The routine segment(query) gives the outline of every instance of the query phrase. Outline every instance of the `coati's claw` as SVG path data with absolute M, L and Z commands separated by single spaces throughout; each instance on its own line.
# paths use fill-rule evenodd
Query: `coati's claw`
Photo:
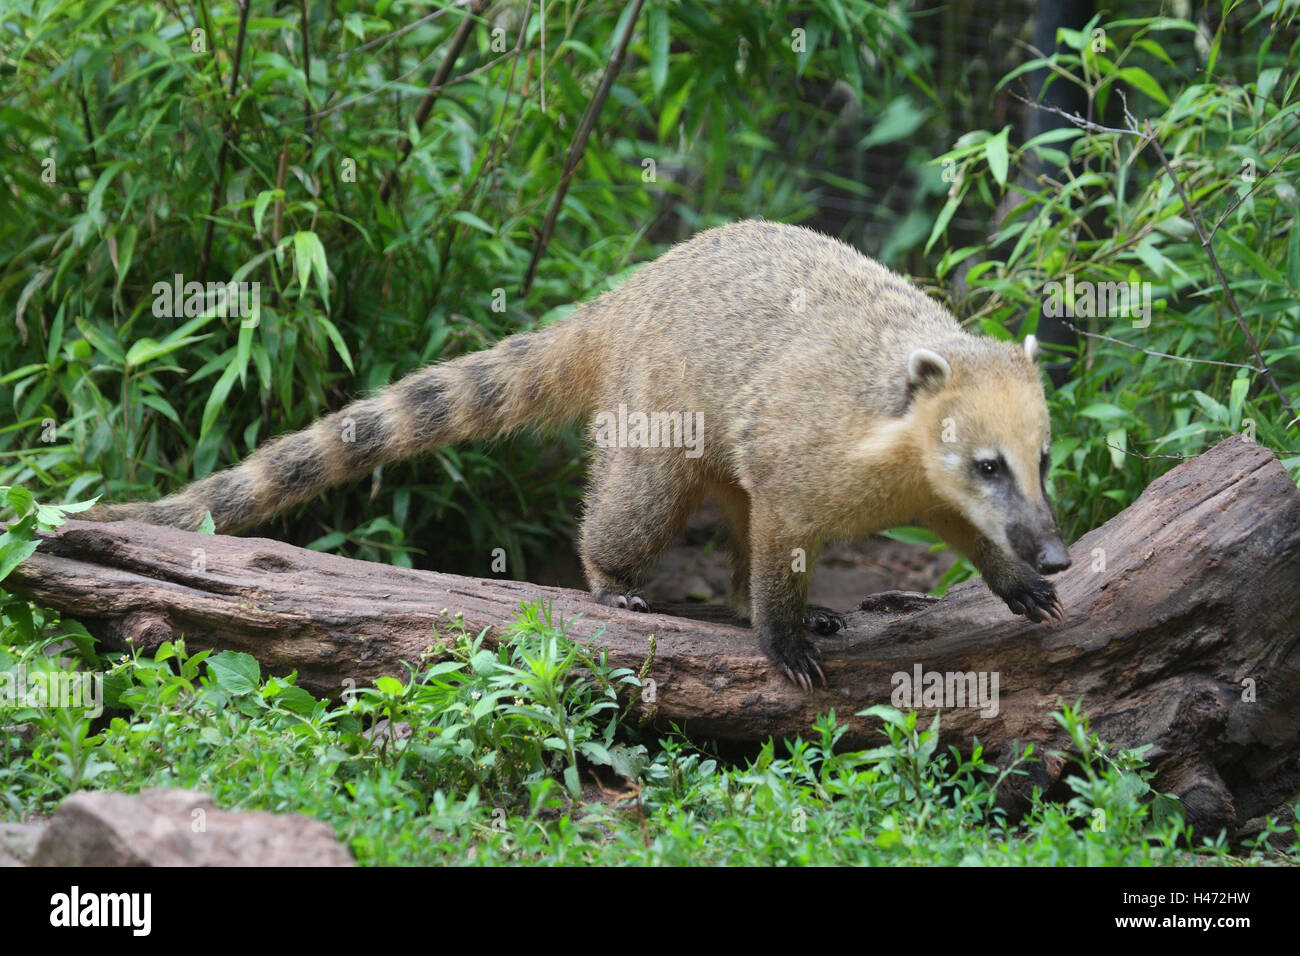
M 1058 596 L 1054 598 L 1049 611 L 1056 624 L 1063 626 L 1066 622 L 1066 617 L 1063 606 Z
M 811 692 L 814 685 L 813 673 L 817 674 L 817 682 L 824 685 L 826 681 L 824 672 L 820 666 L 820 653 L 816 646 L 806 639 L 795 637 L 776 643 L 764 642 L 764 651 L 775 666 L 790 682 L 807 692 Z
M 597 602 L 608 606 L 631 610 L 635 612 L 649 612 L 650 608 L 645 599 L 639 595 L 632 593 L 609 593 L 596 596 Z
M 1046 578 L 1036 577 L 1017 584 L 1014 588 L 999 595 L 1010 610 L 1014 613 L 1025 617 L 1035 623 L 1046 623 L 1063 624 L 1065 620 L 1064 611 L 1053 585 Z
M 831 635 L 844 628 L 846 624 L 844 617 L 839 613 L 829 608 L 817 605 L 807 605 L 803 617 L 803 623 L 805 628 L 819 634 L 826 635 Z

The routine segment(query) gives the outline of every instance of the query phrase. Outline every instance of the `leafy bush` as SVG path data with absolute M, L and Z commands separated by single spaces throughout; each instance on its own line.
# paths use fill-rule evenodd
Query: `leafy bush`
M 1228 435 L 1241 434 L 1279 450 L 1293 476 L 1300 476 L 1300 444 L 1292 409 L 1300 398 L 1300 200 L 1293 183 L 1300 168 L 1300 79 L 1282 68 L 1300 55 L 1300 37 L 1262 31 L 1268 14 L 1253 18 L 1263 34 L 1251 75 L 1239 79 L 1216 72 L 1217 54 L 1230 22 L 1225 18 L 1207 48 L 1203 79 L 1168 74 L 1163 87 L 1153 76 L 1175 65 L 1161 45 L 1181 35 L 1201 39 L 1197 24 L 1164 16 L 1106 22 L 1097 17 L 1082 31 L 1061 31 L 1068 52 L 1029 61 L 1003 79 L 1006 84 L 1031 67 L 1049 67 L 1057 83 L 1075 84 L 1085 92 L 1091 120 L 1047 132 L 1017 147 L 1002 132 L 972 131 L 935 161 L 957 171 L 950 197 L 929 239 L 936 245 L 953 213 L 963 205 L 992 210 L 1000 201 L 1010 207 L 987 242 L 947 249 L 936 268 L 939 278 L 958 279 L 967 291 L 953 306 L 988 335 L 1005 339 L 1021 315 L 1020 335 L 1035 331 L 1040 311 L 1056 296 L 1067 308 L 1084 305 L 1070 294 L 1071 284 L 1138 283 L 1142 294 L 1116 312 L 1068 319 L 1087 335 L 1068 379 L 1050 395 L 1055 434 L 1051 468 L 1059 512 L 1070 537 L 1096 526 L 1132 501 L 1158 473 Z M 1253 352 L 1254 341 L 1288 400 L 1284 407 Z M 1197 234 L 1199 223 L 1227 280 L 1223 287 Z M 1044 160 L 1061 179 L 1016 175 Z
M 244 19 L 234 2 L 187 8 L 86 2 L 10 7 L 0 21 L 0 51 L 12 95 L 0 114 L 6 188 L 0 190 L 0 300 L 18 322 L 0 327 L 0 348 L 8 358 L 0 395 L 14 420 L 0 424 L 0 483 L 39 485 L 70 500 L 98 492 L 113 500 L 150 497 L 232 463 L 275 434 L 289 431 L 428 362 L 446 359 L 564 314 L 571 304 L 604 290 L 664 242 L 717 222 L 758 214 L 777 219 L 805 218 L 825 161 L 821 145 L 841 120 L 822 103 L 841 76 L 866 98 L 935 97 L 906 15 L 860 0 L 723 4 L 652 0 L 644 8 L 531 286 L 523 282 L 573 138 L 636 3 L 547 4 L 545 42 L 535 4 L 499 3 L 481 16 L 449 3 L 417 20 L 405 4 L 309 4 Z M 525 577 L 575 514 L 581 473 L 579 440 L 572 432 L 546 439 L 444 449 L 427 461 L 382 469 L 364 486 L 333 492 L 270 532 L 287 541 L 377 559 L 487 575 L 493 549 L 505 548 L 510 575 Z M 246 320 L 215 314 L 156 316 L 157 286 L 170 287 L 178 274 L 186 281 L 258 281 L 258 305 Z M 467 42 L 425 123 L 413 115 L 468 17 Z

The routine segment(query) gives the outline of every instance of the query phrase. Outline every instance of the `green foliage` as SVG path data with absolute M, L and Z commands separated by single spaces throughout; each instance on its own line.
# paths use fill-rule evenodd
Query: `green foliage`
M 1074 84 L 1084 92 L 1095 129 L 1080 130 L 1068 124 L 1016 146 L 1002 132 L 972 131 L 934 162 L 958 170 L 947 204 L 935 223 L 929 242 L 936 245 L 957 209 L 1004 210 L 990 239 L 945 250 L 936 273 L 966 289 L 955 309 L 987 334 L 1004 338 L 1022 316 L 1021 335 L 1034 331 L 1040 307 L 1052 303 L 1053 282 L 1064 305 L 1077 308 L 1073 324 L 1097 337 L 1086 338 L 1068 380 L 1049 397 L 1055 429 L 1052 465 L 1057 511 L 1072 538 L 1125 508 L 1158 473 L 1229 435 L 1242 434 L 1278 450 L 1294 476 L 1300 477 L 1300 434 L 1274 391 L 1254 367 L 1258 364 L 1196 231 L 1193 217 L 1202 224 L 1252 336 L 1293 406 L 1300 400 L 1300 199 L 1293 184 L 1300 169 L 1300 78 L 1294 73 L 1300 42 L 1293 30 L 1269 31 L 1262 12 L 1253 22 L 1261 43 L 1233 74 L 1222 75 L 1213 63 L 1227 33 L 1241 25 L 1225 15 L 1203 55 L 1210 59 L 1202 75 L 1180 68 L 1187 50 L 1202 39 L 1196 23 L 1165 17 L 1091 21 L 1083 31 L 1061 31 L 1067 51 L 1024 63 L 1002 81 L 1007 85 L 1029 69 L 1049 67 L 1054 83 Z M 1088 315 L 1073 283 L 1147 283 L 1147 298 L 1108 314 Z M 1130 130 L 1132 126 L 1158 141 L 1193 209 L 1189 210 L 1155 149 Z M 1025 174 L 1042 160 L 1060 172 L 1033 182 Z M 1284 28 L 1296 16 L 1276 8 Z
M 573 137 L 632 7 L 612 0 L 546 4 L 545 44 L 536 4 L 500 3 L 473 20 L 467 43 L 423 126 L 413 114 L 467 13 L 464 5 L 444 4 L 431 16 L 404 3 L 311 3 L 242 17 L 235 2 L 182 7 L 87 2 L 11 4 L 0 17 L 0 55 L 9 96 L 0 112 L 0 307 L 18 318 L 0 329 L 7 370 L 0 378 L 0 406 L 13 411 L 0 425 L 0 482 L 38 484 L 71 501 L 93 490 L 111 500 L 150 498 L 227 465 L 262 443 L 428 362 L 454 357 L 563 314 L 571 304 L 605 290 L 661 244 L 710 224 L 753 215 L 795 220 L 811 214 L 829 132 L 840 120 L 823 102 L 842 76 L 869 113 L 902 99 L 936 101 L 908 16 L 862 0 L 648 2 L 571 185 L 532 288 L 519 288 Z M 284 540 L 367 558 L 487 574 L 493 548 L 506 549 L 509 573 L 522 578 L 564 533 L 577 509 L 582 457 L 576 433 L 441 450 L 427 462 L 383 468 L 361 487 L 334 491 L 268 532 Z M 189 280 L 258 282 L 258 305 L 243 320 L 208 308 L 174 317 L 154 314 L 159 291 Z M 388 201 L 380 193 L 391 173 L 397 186 Z
M 1193 844 L 1176 799 L 1152 793 L 1140 752 L 1114 752 L 1100 743 L 1074 707 L 1056 715 L 1072 741 L 1068 782 L 1076 796 L 1063 806 L 1035 796 L 1022 821 L 1010 821 L 995 802 L 998 786 L 1034 761 L 1032 749 L 1002 767 L 991 764 L 977 740 L 967 753 L 939 746 L 938 717 L 923 729 L 914 714 L 879 705 L 863 713 L 881 720 L 882 744 L 859 752 L 837 746 L 847 729 L 832 713 L 815 721 L 810 738 L 764 745 L 754 758 L 730 765 L 674 736 L 649 742 L 619 723 L 618 692 L 636 689 L 635 674 L 610 668 L 604 656 L 570 640 L 544 606 L 523 606 L 507 640 L 494 649 L 462 630 L 449 657 L 413 666 L 407 681 L 385 676 L 331 704 L 297 687 L 293 676 L 266 676 L 253 658 L 240 652 L 188 653 L 183 640 L 164 644 L 153 654 L 100 659 L 88 648 L 67 652 L 68 622 L 42 622 L 33 638 L 5 612 L 0 640 L 0 688 L 21 669 L 86 667 L 103 676 L 103 713 L 0 697 L 0 778 L 8 817 L 48 811 L 73 790 L 180 786 L 208 790 L 220 806 L 305 813 L 329 822 L 364 864 L 544 863 L 739 864 L 1171 864 L 1195 857 L 1228 862 L 1222 839 Z M 1248 854 L 1257 863 L 1282 858 L 1262 839 Z M 1284 830 L 1271 821 L 1266 836 Z
M 1152 151 L 1127 134 L 1057 129 L 1020 143 L 1006 124 L 970 130 L 974 92 L 952 87 L 946 56 L 961 4 L 934 21 L 865 0 L 711 4 L 648 2 L 566 197 L 534 285 L 519 288 L 573 136 L 621 34 L 630 4 L 548 4 L 546 45 L 533 7 L 503 3 L 479 19 L 423 127 L 411 115 L 466 12 L 451 6 L 415 26 L 403 4 L 312 6 L 292 9 L 241 24 L 237 4 L 206 5 L 189 14 L 147 5 L 18 5 L 5 12 L 0 47 L 14 98 L 1 112 L 0 303 L 17 321 L 0 329 L 8 370 L 0 378 L 0 401 L 13 415 L 0 425 L 0 483 L 38 485 L 69 501 L 97 492 L 117 500 L 157 495 L 241 458 L 253 448 L 415 368 L 562 316 L 571 303 L 607 289 L 665 242 L 735 217 L 806 220 L 830 194 L 866 203 L 841 222 L 846 235 L 887 236 L 875 252 L 887 260 L 942 250 L 935 274 L 954 290 L 953 310 L 991 336 L 1031 332 L 1049 281 L 1150 282 L 1150 325 L 1084 319 L 1085 327 L 1147 351 L 1094 338 L 1053 400 L 1055 496 L 1070 537 L 1112 516 L 1173 460 L 1132 455 L 1190 455 L 1224 434 L 1247 431 L 1278 450 L 1300 448 L 1287 414 L 1255 366 L 1177 192 Z M 1064 51 L 1016 65 L 987 96 L 1009 97 L 1035 68 L 1084 91 L 1096 122 L 1123 129 L 1125 103 L 1155 131 L 1207 231 L 1230 209 L 1212 240 L 1230 287 L 1277 380 L 1294 396 L 1300 232 L 1297 228 L 1294 11 L 1278 4 L 1260 12 L 1227 2 L 1211 33 L 1173 17 L 1120 18 L 1061 33 Z M 427 461 L 382 468 L 360 487 L 333 491 L 270 530 L 283 540 L 379 560 L 488 574 L 493 548 L 505 548 L 509 574 L 527 578 L 576 514 L 582 459 L 576 433 L 444 449 Z M 157 291 L 176 277 L 260 282 L 259 304 L 250 317 L 154 314 Z M 903 169 L 907 202 L 878 194 L 863 162 Z M 1035 182 L 1026 175 L 1041 161 L 1063 169 Z M 940 588 L 970 572 L 961 561 Z M 394 197 L 379 198 L 391 173 Z

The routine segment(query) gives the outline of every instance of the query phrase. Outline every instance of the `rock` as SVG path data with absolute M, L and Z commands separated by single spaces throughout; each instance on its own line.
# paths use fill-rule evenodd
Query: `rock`
M 0 866 L 11 866 L 26 865 L 33 856 L 45 824 L 0 822 Z
M 376 722 L 370 729 L 363 731 L 362 735 L 373 742 L 389 745 L 412 738 L 413 728 L 409 722 L 401 721 L 395 724 L 391 723 L 389 718 L 385 717 Z
M 38 866 L 353 866 L 351 855 L 336 839 L 330 826 L 306 816 L 219 810 L 203 792 L 159 788 L 132 795 L 120 793 L 78 793 L 66 799 L 42 833 L 30 864 Z

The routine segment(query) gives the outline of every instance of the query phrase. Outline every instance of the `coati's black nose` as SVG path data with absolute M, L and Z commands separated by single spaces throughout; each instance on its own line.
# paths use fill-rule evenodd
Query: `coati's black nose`
M 1043 543 L 1038 553 L 1036 562 L 1038 571 L 1044 574 L 1052 574 L 1068 568 L 1071 564 L 1069 555 L 1061 541 L 1055 537 Z

